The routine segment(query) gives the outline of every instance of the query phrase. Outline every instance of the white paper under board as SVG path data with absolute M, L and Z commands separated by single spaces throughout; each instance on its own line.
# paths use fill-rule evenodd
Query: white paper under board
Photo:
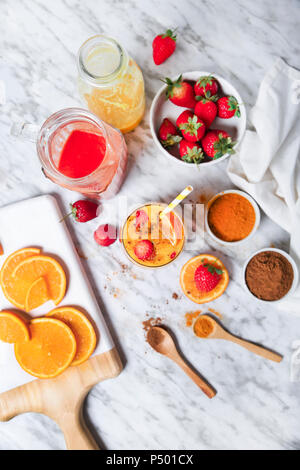
M 41 248 L 43 252 L 54 255 L 61 259 L 68 271 L 68 283 L 66 295 L 60 305 L 76 305 L 87 311 L 97 326 L 99 333 L 99 340 L 94 355 L 103 353 L 114 347 L 112 339 L 79 258 L 70 235 L 64 222 L 59 222 L 62 216 L 56 200 L 52 195 L 44 195 L 0 208 L 0 240 L 4 249 L 4 255 L 0 257 L 0 267 L 8 255 L 19 249 L 32 246 Z M 34 380 L 35 379 L 21 369 L 14 356 L 13 345 L 9 345 L 0 341 L 0 393 Z M 48 302 L 31 313 L 33 317 L 48 313 L 54 306 L 53 302 Z M 14 308 L 5 297 L 0 288 L 0 310 Z

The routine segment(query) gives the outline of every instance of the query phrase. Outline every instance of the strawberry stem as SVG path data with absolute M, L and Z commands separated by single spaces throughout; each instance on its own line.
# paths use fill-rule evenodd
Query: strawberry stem
M 214 160 L 220 158 L 224 155 L 228 153 L 230 155 L 235 153 L 234 146 L 237 143 L 234 141 L 232 141 L 231 137 L 223 137 L 221 133 L 218 135 L 218 139 L 214 144 L 214 149 L 216 152 L 213 158 Z
M 174 30 L 170 29 L 167 29 L 165 33 L 162 35 L 162 39 L 163 38 L 169 37 L 175 41 L 176 41 L 177 37 L 175 33 L 177 29 L 177 26 Z
M 71 211 L 71 212 L 67 214 L 62 218 L 59 220 L 59 223 L 63 222 L 63 221 L 69 217 L 69 216 L 73 214 L 73 211 Z
M 223 270 L 210 263 L 206 262 L 204 262 L 203 265 L 211 274 L 215 274 L 221 275 L 223 272 Z M 202 261 L 204 261 L 203 259 Z
M 187 121 L 187 122 L 180 124 L 179 127 L 180 130 L 195 136 L 197 136 L 198 129 L 204 125 L 200 122 L 198 122 L 197 116 L 194 115 L 193 118 L 189 117 Z
M 59 223 L 63 221 L 67 218 L 72 215 L 75 219 L 76 221 L 77 219 L 77 208 L 72 205 L 74 204 L 70 204 L 71 210 L 71 212 L 70 212 L 63 217 L 59 222 Z
M 182 79 L 182 75 L 180 75 L 177 80 L 173 82 L 170 78 L 166 77 L 165 79 L 160 79 L 161 81 L 167 85 L 166 96 L 167 99 L 173 96 L 173 88 L 176 87 L 180 87 L 181 85 Z

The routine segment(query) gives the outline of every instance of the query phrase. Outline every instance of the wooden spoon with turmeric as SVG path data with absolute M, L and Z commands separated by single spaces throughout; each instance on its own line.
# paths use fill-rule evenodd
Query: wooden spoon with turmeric
M 203 314 L 198 317 L 193 326 L 193 328 L 195 335 L 202 338 L 213 339 L 221 339 L 228 340 L 237 344 L 256 354 L 261 356 L 267 359 L 277 362 L 281 362 L 283 356 L 276 353 L 271 350 L 258 345 L 254 343 L 240 338 L 236 336 L 225 330 L 221 324 L 209 315 Z
M 161 327 L 156 326 L 152 326 L 148 331 L 147 336 L 147 340 L 150 345 L 155 350 L 161 354 L 166 356 L 175 362 L 195 383 L 209 398 L 213 398 L 216 394 L 215 389 L 210 385 L 195 372 L 193 370 L 181 356 L 177 350 L 176 346 L 172 337 L 167 330 Z

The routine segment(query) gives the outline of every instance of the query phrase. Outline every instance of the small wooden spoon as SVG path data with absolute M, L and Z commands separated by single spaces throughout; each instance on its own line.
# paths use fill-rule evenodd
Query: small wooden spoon
M 213 398 L 216 394 L 215 389 L 211 386 L 191 369 L 188 365 L 179 354 L 172 337 L 164 328 L 154 326 L 150 328 L 147 334 L 147 340 L 154 350 L 166 356 L 175 362 L 195 383 L 209 398 Z
M 254 343 L 240 338 L 226 331 L 219 322 L 209 315 L 202 314 L 199 318 L 205 318 L 213 325 L 213 330 L 206 336 L 203 338 L 212 339 L 223 339 L 231 341 L 245 348 L 250 351 L 267 359 L 277 362 L 281 362 L 283 356 L 276 353 L 268 349 L 258 345 Z M 195 327 L 197 320 L 196 321 L 193 327 L 196 337 Z

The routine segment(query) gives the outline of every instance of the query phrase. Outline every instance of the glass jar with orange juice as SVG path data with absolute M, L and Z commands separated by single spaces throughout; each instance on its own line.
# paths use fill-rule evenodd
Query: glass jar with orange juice
M 145 109 L 145 96 L 143 75 L 140 69 L 136 63 L 118 43 L 113 39 L 104 35 L 97 35 L 87 40 L 79 49 L 77 61 L 79 76 L 78 87 L 79 85 L 79 93 L 89 109 L 102 120 L 110 124 L 124 133 L 131 131 L 139 124 L 143 117 Z

